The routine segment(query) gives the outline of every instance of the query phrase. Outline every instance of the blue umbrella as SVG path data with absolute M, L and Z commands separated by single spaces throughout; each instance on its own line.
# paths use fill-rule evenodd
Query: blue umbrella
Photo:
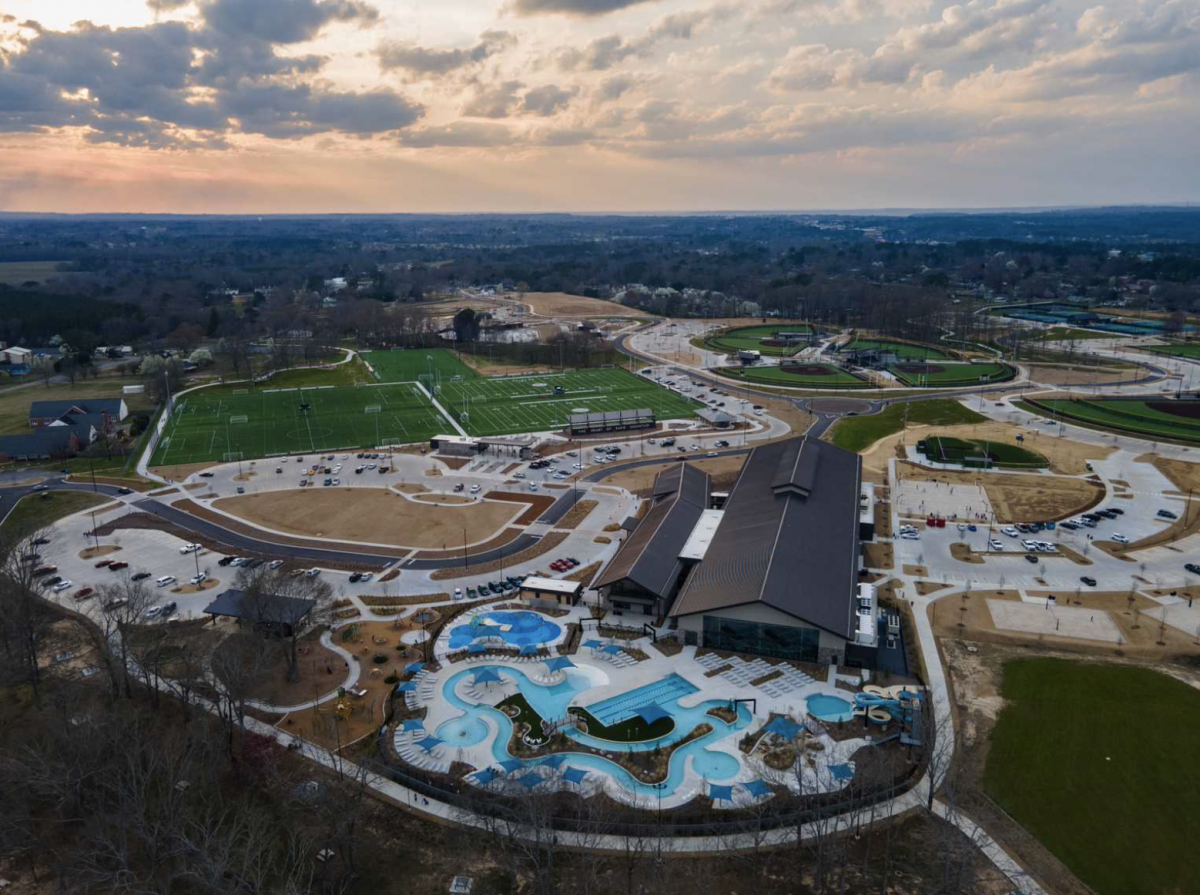
M 853 768 L 848 764 L 838 764 L 830 765 L 829 769 L 834 779 L 839 781 L 851 779 L 854 774 Z
M 523 767 L 525 765 L 522 761 L 515 759 L 510 759 L 499 762 L 499 767 L 503 769 L 506 773 L 510 773 Z
M 420 671 L 425 667 L 425 663 L 420 661 L 411 663 L 405 667 L 404 672 L 406 674 L 414 674 Z
M 415 682 L 409 681 L 397 685 L 396 690 L 398 692 L 413 692 L 418 689 L 418 685 Z
M 486 786 L 494 780 L 498 776 L 497 772 L 490 768 L 488 768 L 471 775 L 479 786 Z
M 487 683 L 500 682 L 502 679 L 499 674 L 494 670 L 490 668 L 484 668 L 473 675 L 473 683 L 477 685 Z
M 539 646 L 535 644 L 525 644 L 520 647 L 519 655 L 535 655 L 539 650 Z
M 444 741 L 434 736 L 430 735 L 416 742 L 415 745 L 429 753 L 438 746 L 443 744 Z
M 640 716 L 649 726 L 661 719 L 670 717 L 669 713 L 664 710 L 657 703 L 649 703 L 636 709 L 634 713 Z
M 515 779 L 514 781 L 530 790 L 543 782 L 541 777 L 535 773 L 531 772 Z
M 612 655 L 621 652 L 621 647 L 614 644 L 610 644 L 600 648 L 600 652 Z
M 800 725 L 791 719 L 785 716 L 776 716 L 764 728 L 765 732 L 779 736 L 786 740 L 790 740 L 794 738 L 798 732 L 802 729 Z
M 481 643 L 472 643 L 466 651 L 470 654 L 478 654 L 486 651 L 486 647 Z
M 581 646 L 585 648 L 594 648 L 599 647 L 603 644 L 600 640 L 590 639 L 582 642 Z
M 588 773 L 586 770 L 571 767 L 562 773 L 563 779 L 570 783 L 577 784 L 581 783 Z
M 410 732 L 423 730 L 424 726 L 422 721 L 417 719 L 408 719 L 403 721 L 402 728 L 404 732 Z
M 552 672 L 566 668 L 575 667 L 569 657 L 563 656 L 559 656 L 548 659 L 545 662 L 547 669 Z
M 772 791 L 766 783 L 762 780 L 754 780 L 742 784 L 743 786 L 750 795 L 757 798 L 772 794 Z

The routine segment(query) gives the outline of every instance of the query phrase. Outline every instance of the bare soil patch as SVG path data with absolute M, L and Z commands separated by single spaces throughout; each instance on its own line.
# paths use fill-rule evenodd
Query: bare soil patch
M 99 546 L 89 547 L 82 550 L 78 553 L 80 559 L 91 559 L 112 554 L 123 549 L 119 546 L 115 545 L 101 545 Z
M 1103 384 L 1130 379 L 1129 371 L 1109 368 L 1079 367 L 1067 365 L 1050 365 L 1030 364 L 1031 380 L 1041 384 L 1051 386 L 1067 386 Z
M 563 316 L 620 317 L 650 317 L 650 315 L 640 310 L 623 306 L 612 302 L 559 292 L 530 292 L 510 294 L 505 297 L 526 305 L 537 315 L 551 317 Z
M 413 496 L 413 500 L 420 503 L 438 504 L 445 505 L 461 505 L 470 504 L 474 502 L 472 498 L 454 494 L 425 493 Z
M 923 580 L 915 582 L 916 589 L 919 595 L 925 596 L 948 587 L 950 585 L 931 581 Z
M 604 480 L 607 484 L 624 488 L 637 496 L 648 496 L 654 480 L 659 473 L 676 465 L 676 461 L 622 470 Z M 715 458 L 703 458 L 687 461 L 692 465 L 709 474 L 716 490 L 732 485 L 745 462 L 745 455 L 735 455 Z
M 468 506 L 422 506 L 382 488 L 333 488 L 314 491 L 294 489 L 224 498 L 215 502 L 213 507 L 258 525 L 306 537 L 388 544 L 412 547 L 441 547 L 486 539 L 503 527 L 515 514 L 511 506 L 499 502 L 483 501 Z
M 212 577 L 208 577 L 197 585 L 187 584 L 170 589 L 172 594 L 191 594 L 216 589 L 220 584 L 220 580 Z
M 995 513 L 997 522 L 1004 523 L 1056 521 L 1081 513 L 1098 503 L 1104 497 L 1104 488 L 1096 482 L 1066 476 L 1013 474 L 994 471 L 956 471 L 932 470 L 906 461 L 897 465 L 900 475 L 906 479 L 967 485 L 979 485 L 984 489 Z
M 598 505 L 598 501 L 585 499 L 577 502 L 560 520 L 555 526 L 556 528 L 571 530 L 576 529 Z
M 555 498 L 543 495 L 527 494 L 497 491 L 486 492 L 485 496 L 488 500 L 526 504 L 528 508 L 511 524 L 520 525 L 527 525 L 536 521 L 554 502 Z
M 862 551 L 864 558 L 864 563 L 867 568 L 878 569 L 892 569 L 894 565 L 894 548 L 890 543 L 869 543 L 863 545 Z
M 962 562 L 973 564 L 984 564 L 984 558 L 975 552 L 969 545 L 962 543 L 952 543 L 950 552 L 953 558 Z

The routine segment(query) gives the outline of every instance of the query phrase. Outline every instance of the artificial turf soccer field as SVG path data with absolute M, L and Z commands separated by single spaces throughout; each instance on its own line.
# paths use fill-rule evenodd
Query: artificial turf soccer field
M 179 398 L 151 464 L 159 465 L 217 461 L 242 455 L 243 460 L 279 454 L 350 449 L 427 441 L 438 434 L 452 434 L 457 430 L 421 390 L 422 385 L 470 436 L 487 436 L 562 429 L 572 413 L 650 408 L 659 419 L 690 418 L 701 405 L 618 368 L 496 378 L 480 376 L 443 348 L 367 352 L 363 356 L 384 382 L 374 386 L 302 389 L 235 394 L 225 391 L 206 396 L 204 390 Z

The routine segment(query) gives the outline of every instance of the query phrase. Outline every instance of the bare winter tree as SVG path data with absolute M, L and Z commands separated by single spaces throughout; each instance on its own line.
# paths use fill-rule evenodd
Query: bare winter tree
M 332 599 L 332 587 L 317 577 L 291 574 L 264 566 L 249 569 L 240 569 L 236 584 L 242 592 L 243 622 L 253 624 L 265 633 L 283 638 L 288 650 L 288 680 L 295 680 L 299 673 L 297 642 L 305 624 L 320 624 L 328 620 Z M 307 613 L 301 616 L 299 607 L 306 603 L 312 603 Z
M 0 678 L 11 684 L 30 685 L 35 704 L 40 704 L 42 676 L 42 649 L 52 623 L 59 615 L 44 593 L 39 577 L 34 574 L 39 564 L 35 557 L 40 547 L 50 539 L 48 533 L 36 532 L 6 544 L 0 544 L 0 655 Z

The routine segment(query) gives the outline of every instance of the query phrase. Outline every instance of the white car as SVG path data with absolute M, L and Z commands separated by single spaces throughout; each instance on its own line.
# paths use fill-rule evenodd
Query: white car
M 1057 546 L 1050 542 L 1040 541 L 1038 543 L 1043 552 L 1052 553 L 1057 552 Z
M 368 573 L 362 573 L 359 579 L 359 583 L 365 583 L 371 581 L 373 578 L 373 573 L 366 572 Z
M 179 551 L 182 554 L 187 554 L 200 551 L 201 547 L 199 544 L 189 543 L 181 547 Z
M 168 576 L 163 576 L 156 579 L 156 586 L 160 587 L 165 587 L 175 583 L 177 579 L 175 576 L 167 575 Z
M 198 585 L 207 579 L 207 573 L 202 572 L 192 576 L 189 580 L 189 585 Z
M 475 484 L 470 487 L 470 494 L 478 494 L 481 490 L 481 485 Z
M 53 586 L 52 590 L 55 592 L 61 592 L 71 588 L 73 584 L 71 580 L 63 580 Z
M 530 491 L 538 491 L 539 487 L 538 483 L 534 482 L 530 482 L 528 487 Z
M 332 479 L 332 486 L 339 486 L 340 484 L 340 479 L 336 477 Z
M 524 479 L 527 477 L 525 472 L 518 472 L 514 474 L 514 479 Z
M 160 614 L 162 610 L 160 606 L 151 606 L 146 609 L 145 614 L 146 618 L 154 618 Z
M 321 570 L 315 567 L 308 570 L 304 573 L 306 577 L 316 577 L 321 574 Z
M 989 546 L 991 550 L 996 551 L 1003 551 L 1004 547 L 1003 543 L 998 540 L 993 538 L 989 542 Z
M 267 566 L 271 569 L 278 569 L 283 563 L 283 561 L 278 559 L 270 562 Z
M 573 464 L 573 468 L 577 470 L 581 470 L 584 468 L 582 464 L 578 463 L 574 463 L 576 464 Z
M 1022 539 L 1022 545 L 1026 551 L 1035 551 L 1038 549 L 1037 542 L 1029 539 Z
M 964 523 L 957 523 L 957 530 L 962 532 L 967 530 L 967 525 Z
M 1125 544 L 1129 543 L 1129 538 L 1121 533 L 1116 533 L 1111 536 L 1112 540 L 1118 543 Z
M 1019 536 L 1018 530 L 1010 526 L 1011 527 L 1006 527 L 1001 530 L 1003 534 L 1010 537 L 1015 538 Z

